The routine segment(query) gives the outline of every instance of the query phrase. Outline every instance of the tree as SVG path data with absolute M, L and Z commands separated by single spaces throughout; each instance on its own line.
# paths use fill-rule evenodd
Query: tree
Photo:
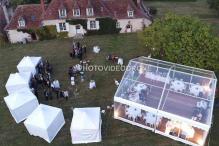
M 212 8 L 218 11 L 219 14 L 219 0 L 208 0 L 208 5 L 209 3 L 210 8 Z
M 40 0 L 10 0 L 11 5 L 15 8 L 19 5 L 26 4 L 39 4 L 40 2 Z M 51 2 L 51 0 L 44 0 L 45 4 L 47 4 Z
M 162 18 L 156 19 L 152 25 L 144 30 L 141 35 L 141 39 L 144 41 L 144 45 L 150 50 L 152 57 L 158 58 L 169 61 L 182 64 L 201 68 L 210 69 L 218 69 L 219 67 L 218 63 L 219 59 L 219 38 L 215 36 L 211 32 L 211 27 L 208 25 L 195 18 L 187 16 L 179 16 L 172 14 L 167 14 Z

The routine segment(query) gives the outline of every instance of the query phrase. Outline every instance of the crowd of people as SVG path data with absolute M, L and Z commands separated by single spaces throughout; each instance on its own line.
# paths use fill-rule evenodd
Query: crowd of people
M 107 57 L 106 55 L 106 60 L 111 61 L 114 63 L 117 63 L 119 58 L 118 56 L 110 54 L 109 53 Z
M 58 80 L 54 80 L 51 75 L 53 70 L 52 65 L 47 61 L 49 60 L 42 60 L 38 65 L 36 68 L 37 72 L 32 78 L 30 84 L 30 86 L 33 92 L 36 96 L 37 97 L 39 97 L 40 87 L 44 88 L 43 89 L 43 93 L 46 101 L 51 100 L 53 99 L 53 95 L 55 92 L 57 100 L 58 99 L 61 98 L 66 98 L 64 99 L 68 100 L 68 91 L 61 90 L 59 81 Z
M 73 42 L 72 47 L 70 53 L 70 57 L 74 58 L 78 57 L 76 58 L 79 58 L 81 61 L 85 55 L 86 56 L 87 49 L 85 44 L 84 46 L 83 44 L 83 46 L 79 43 L 81 42 L 75 42 L 77 43 Z
M 68 69 L 68 73 L 71 85 L 73 86 L 76 85 L 76 81 L 78 77 L 81 79 L 79 79 L 82 83 L 84 80 L 84 72 L 83 68 L 87 65 L 90 65 L 90 60 L 86 60 L 86 56 L 87 50 L 86 45 L 79 44 L 81 43 L 79 42 L 73 42 L 71 50 L 70 55 L 72 58 L 77 58 L 75 57 L 79 58 L 80 62 L 80 63 L 73 66 L 70 66 Z

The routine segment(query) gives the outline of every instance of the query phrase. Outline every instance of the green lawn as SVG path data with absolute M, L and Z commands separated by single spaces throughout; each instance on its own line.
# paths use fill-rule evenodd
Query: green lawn
M 0 48 L 0 95 L 1 99 L 0 114 L 0 146 L 46 146 L 50 145 L 57 146 L 67 146 L 71 145 L 70 128 L 70 124 L 72 117 L 72 107 L 79 107 L 100 106 L 103 108 L 113 103 L 113 97 L 116 90 L 113 79 L 115 78 L 120 80 L 122 76 L 123 72 L 92 72 L 86 73 L 86 81 L 77 87 L 79 91 L 75 95 L 75 88 L 71 87 L 67 76 L 68 67 L 79 62 L 78 60 L 72 60 L 68 54 L 72 41 L 71 39 L 64 39 L 62 40 L 57 40 L 45 41 L 24 45 L 12 45 L 4 48 Z M 46 143 L 43 139 L 29 135 L 23 124 L 16 124 L 9 112 L 2 98 L 7 95 L 6 91 L 4 86 L 11 72 L 16 72 L 16 66 L 20 59 L 26 55 L 39 55 L 45 58 L 47 58 L 54 68 L 53 78 L 60 80 L 62 88 L 70 91 L 71 95 L 69 101 L 59 100 L 54 99 L 47 104 L 58 107 L 63 109 L 66 122 L 65 126 L 60 131 L 51 144 Z M 121 122 L 112 118 L 112 112 L 107 111 L 107 114 L 102 116 L 103 120 L 103 131 L 102 129 L 103 142 L 100 143 L 90 144 L 90 146 L 168 146 L 183 146 L 183 144 L 162 136 L 153 133 L 147 130 Z M 105 56 L 111 52 L 123 57 L 126 64 L 129 59 L 133 58 L 139 55 L 147 55 L 147 52 L 139 42 L 136 34 L 130 34 L 128 35 L 116 35 L 94 36 L 86 37 L 83 41 L 89 48 L 94 45 L 99 45 L 102 49 L 100 54 L 93 54 L 90 49 L 88 52 L 88 58 L 91 59 L 92 64 L 100 64 L 105 65 L 110 64 L 105 61 Z M 210 146 L 219 146 L 219 140 L 217 139 L 219 124 L 215 124 L 211 136 Z M 88 80 L 92 78 L 96 80 L 97 84 L 97 89 L 90 91 L 88 88 Z M 40 103 L 45 103 L 43 96 L 41 94 L 40 99 Z M 219 122 L 219 116 L 215 115 L 215 121 Z
M 183 15 L 189 15 L 194 16 L 199 18 L 205 22 L 212 24 L 213 27 L 216 33 L 219 35 L 219 14 L 215 11 L 211 9 L 209 9 L 209 6 L 206 1 L 208 0 L 198 0 L 194 2 L 181 2 L 165 1 L 159 0 L 161 1 L 145 1 L 145 6 L 152 7 L 150 6 L 157 8 L 158 12 L 156 17 L 160 17 L 164 15 L 168 12 L 172 12 L 176 14 Z

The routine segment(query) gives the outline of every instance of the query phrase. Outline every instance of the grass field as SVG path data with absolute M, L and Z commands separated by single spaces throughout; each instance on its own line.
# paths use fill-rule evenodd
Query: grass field
M 206 22 L 212 25 L 217 35 L 219 35 L 219 13 L 211 9 L 209 9 L 209 5 L 207 4 L 207 0 L 198 0 L 194 2 L 181 2 L 165 1 L 159 0 L 161 1 L 145 1 L 145 6 L 157 8 L 158 12 L 156 17 L 160 17 L 164 15 L 168 12 L 172 12 L 176 14 L 183 15 L 189 15 L 197 17 L 205 22 Z
M 70 128 L 70 124 L 72 117 L 72 107 L 78 107 L 101 106 L 104 110 L 107 105 L 111 105 L 113 102 L 113 97 L 116 90 L 113 79 L 115 78 L 120 80 L 122 76 L 123 72 L 92 72 L 86 73 L 86 81 L 83 83 L 79 83 L 77 93 L 75 93 L 75 87 L 70 86 L 67 73 L 68 67 L 78 63 L 78 60 L 72 60 L 69 56 L 69 51 L 72 41 L 71 39 L 65 39 L 61 40 L 44 41 L 25 45 L 12 45 L 4 48 L 0 48 L 0 95 L 1 99 L 0 106 L 0 146 L 65 146 L 71 145 Z M 62 108 L 63 109 L 66 122 L 65 126 L 60 131 L 51 144 L 47 143 L 42 139 L 29 135 L 24 126 L 23 123 L 17 124 L 15 122 L 11 116 L 2 98 L 7 95 L 6 91 L 4 86 L 11 72 L 16 72 L 16 66 L 21 58 L 26 55 L 38 55 L 48 59 L 54 68 L 54 72 L 53 77 L 60 81 L 62 89 L 68 89 L 71 95 L 69 101 L 53 99 L 46 104 Z M 112 112 L 108 111 L 106 115 L 102 115 L 103 123 L 102 130 L 103 142 L 100 143 L 90 144 L 90 146 L 183 146 L 184 144 L 175 141 L 153 133 L 147 130 L 130 125 L 114 119 L 112 117 Z M 86 37 L 83 41 L 89 48 L 94 45 L 99 45 L 102 49 L 100 54 L 93 54 L 89 49 L 87 58 L 91 59 L 92 64 L 109 65 L 111 64 L 105 61 L 105 56 L 110 52 L 123 57 L 126 64 L 129 59 L 133 58 L 139 55 L 147 55 L 147 51 L 143 47 L 138 41 L 137 34 L 130 34 L 128 35 L 114 35 L 94 36 Z M 215 122 L 211 136 L 210 146 L 219 146 L 219 141 L 217 138 L 219 126 L 219 116 L 215 114 Z M 97 84 L 97 89 L 90 91 L 88 88 L 88 80 L 95 79 Z M 41 103 L 45 103 L 43 95 L 41 95 L 39 99 Z

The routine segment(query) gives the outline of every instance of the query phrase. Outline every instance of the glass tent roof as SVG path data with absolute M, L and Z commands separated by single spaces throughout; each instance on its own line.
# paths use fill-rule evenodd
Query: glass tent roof
M 150 58 L 145 57 L 141 57 L 130 60 L 119 87 L 114 97 L 120 98 L 137 103 L 144 106 L 152 108 L 172 114 L 178 116 L 188 119 L 196 121 L 200 123 L 210 125 L 212 117 L 213 104 L 214 100 L 216 84 L 217 80 L 214 72 L 206 70 L 190 67 L 168 62 Z

